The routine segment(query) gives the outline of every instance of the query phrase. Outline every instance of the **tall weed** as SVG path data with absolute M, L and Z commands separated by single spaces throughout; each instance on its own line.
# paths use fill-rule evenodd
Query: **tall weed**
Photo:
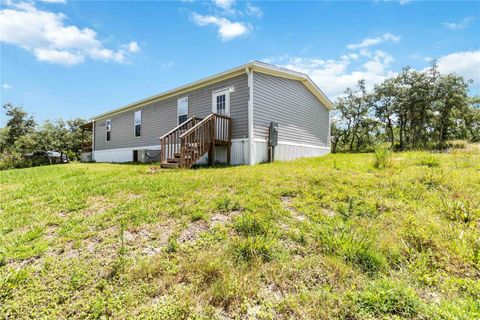
M 392 164 L 392 152 L 391 148 L 384 145 L 380 145 L 375 148 L 374 153 L 374 167 L 378 169 L 389 168 Z

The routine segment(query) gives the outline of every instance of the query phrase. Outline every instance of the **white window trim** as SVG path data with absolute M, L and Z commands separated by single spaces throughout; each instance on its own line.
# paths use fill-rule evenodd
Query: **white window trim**
M 134 139 L 139 138 L 142 136 L 142 111 L 141 109 L 134 112 L 134 120 L 133 133 Z M 138 112 L 140 112 L 140 135 L 138 136 L 136 136 L 136 132 L 135 127 L 136 127 L 135 118 L 135 114 Z
M 177 126 L 180 125 L 179 120 L 180 115 L 181 115 L 179 112 L 179 101 L 185 99 L 186 99 L 187 109 L 187 113 L 186 113 L 188 120 L 189 108 L 189 101 L 188 96 L 184 96 L 186 97 L 178 98 L 177 101 Z M 182 115 L 186 115 L 185 114 L 182 114 Z
M 106 129 L 105 134 L 106 132 L 105 136 L 105 140 L 106 142 L 110 142 L 111 140 L 111 131 L 112 123 L 111 119 L 106 119 L 105 122 Z M 107 132 L 110 132 L 110 138 L 108 141 L 107 138 Z M 108 128 L 107 122 L 109 121 L 110 123 L 110 128 Z
M 225 88 L 218 90 L 216 90 L 212 92 L 212 112 L 216 114 L 217 109 L 216 108 L 216 97 L 220 95 L 225 94 L 225 114 L 226 116 L 230 116 L 230 93 L 234 91 L 234 87 L 227 87 L 229 88 Z

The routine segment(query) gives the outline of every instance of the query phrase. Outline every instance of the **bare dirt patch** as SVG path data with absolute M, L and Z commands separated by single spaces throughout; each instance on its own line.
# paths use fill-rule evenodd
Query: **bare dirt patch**
M 172 234 L 175 228 L 175 224 L 173 220 L 168 220 L 162 223 L 144 225 L 129 231 L 125 232 L 124 237 L 127 249 L 146 255 L 152 255 L 161 251 L 163 247 L 167 244 L 169 238 Z
M 187 228 L 183 230 L 177 240 L 180 243 L 184 243 L 188 241 L 193 241 L 197 239 L 200 234 L 208 230 L 209 226 L 207 222 L 203 220 L 198 220 L 198 221 L 191 223 Z
M 56 232 L 58 228 L 58 225 L 51 225 L 47 226 L 44 232 L 44 238 L 49 241 L 52 241 L 55 237 Z
M 234 210 L 236 211 L 232 211 L 227 214 L 218 213 L 212 216 L 210 220 L 210 227 L 214 227 L 218 225 L 224 225 L 230 223 L 234 217 L 238 216 L 241 212 L 240 210 Z
M 199 220 L 188 225 L 188 227 L 182 231 L 180 235 L 177 239 L 179 243 L 182 243 L 194 241 L 198 238 L 200 234 L 209 230 L 216 226 L 224 225 L 230 222 L 234 217 L 240 213 L 240 211 L 233 211 L 226 214 L 218 213 L 212 216 L 209 222 L 203 220 Z
M 106 197 L 102 196 L 92 196 L 87 199 L 87 209 L 85 209 L 82 213 L 82 215 L 87 216 L 95 215 L 96 214 L 100 214 L 113 207 L 113 205 L 109 203 Z
M 335 211 L 331 209 L 327 208 L 322 208 L 322 213 L 327 216 L 330 217 L 332 217 L 336 215 Z
M 287 196 L 282 196 L 281 199 L 283 207 L 285 210 L 289 211 L 294 219 L 300 222 L 302 222 L 306 220 L 306 216 L 295 209 L 292 204 L 292 198 Z

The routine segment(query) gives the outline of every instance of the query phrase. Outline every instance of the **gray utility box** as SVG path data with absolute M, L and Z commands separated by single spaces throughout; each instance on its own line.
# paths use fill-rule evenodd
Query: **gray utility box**
M 279 130 L 277 122 L 270 122 L 268 140 L 268 161 L 272 163 L 275 159 L 275 148 L 278 144 L 278 130 Z
M 278 145 L 278 123 L 276 122 L 270 122 L 269 131 L 268 146 L 270 147 L 274 147 Z

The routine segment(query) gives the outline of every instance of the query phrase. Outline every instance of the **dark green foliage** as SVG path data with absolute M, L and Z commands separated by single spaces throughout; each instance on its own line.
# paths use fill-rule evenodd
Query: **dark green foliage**
M 31 166 L 31 161 L 23 159 L 23 154 L 37 150 L 65 152 L 69 156 L 71 160 L 79 156 L 82 146 L 82 131 L 80 127 L 87 122 L 79 118 L 65 121 L 61 119 L 52 122 L 48 120 L 38 126 L 30 115 L 20 107 L 7 103 L 4 106 L 8 120 L 5 128 L 0 128 L 0 170 L 14 168 L 21 168 Z M 85 134 L 84 138 L 85 142 L 91 139 L 91 134 Z
M 479 97 L 468 98 L 468 87 L 471 82 L 453 74 L 440 74 L 434 62 L 429 70 L 419 71 L 409 68 L 405 68 L 396 76 L 387 80 L 376 86 L 372 92 L 367 91 L 363 80 L 359 82 L 356 89 L 347 89 L 344 95 L 336 102 L 336 110 L 337 116 L 333 119 L 331 131 L 332 139 L 332 153 L 337 150 L 350 151 L 371 151 L 376 143 L 388 142 L 390 147 L 402 150 L 409 149 L 430 149 L 434 148 L 443 149 L 449 146 L 448 140 L 461 139 L 474 142 L 480 140 L 480 120 Z

